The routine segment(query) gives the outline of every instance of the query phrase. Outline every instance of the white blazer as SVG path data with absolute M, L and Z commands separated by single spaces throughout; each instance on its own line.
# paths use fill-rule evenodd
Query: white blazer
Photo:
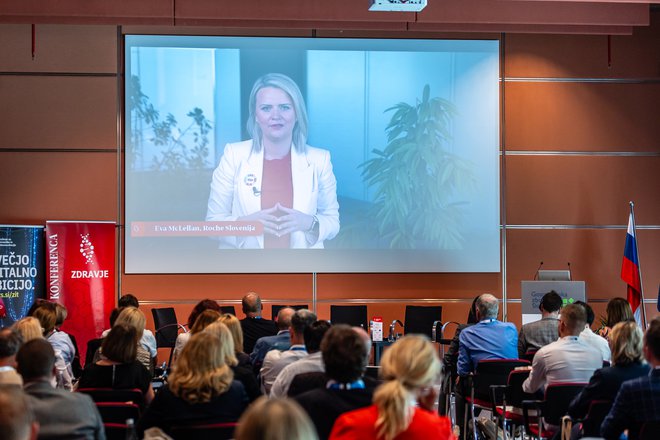
M 309 215 L 316 215 L 319 222 L 319 239 L 299 230 L 291 234 L 290 248 L 323 248 L 323 242 L 335 237 L 339 230 L 339 216 L 336 189 L 336 179 L 333 173 L 329 150 L 307 146 L 302 154 L 292 147 L 291 154 L 291 162 L 293 189 L 293 209 Z M 261 210 L 261 190 L 264 154 L 263 149 L 259 152 L 252 152 L 252 140 L 227 144 L 218 166 L 213 173 L 206 217 L 206 221 L 236 221 L 239 217 L 251 214 Z M 256 249 L 264 247 L 263 235 L 257 236 L 242 236 L 220 237 L 220 248 L 235 248 Z

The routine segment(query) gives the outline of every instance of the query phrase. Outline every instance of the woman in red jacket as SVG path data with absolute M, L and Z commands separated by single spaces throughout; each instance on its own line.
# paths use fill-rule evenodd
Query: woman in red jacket
M 381 376 L 385 382 L 374 392 L 373 405 L 362 409 L 346 413 L 337 419 L 330 436 L 330 440 L 364 440 L 368 439 L 401 440 L 424 439 L 430 438 L 444 440 L 454 440 L 450 422 L 446 417 L 441 417 L 433 412 L 433 406 L 438 397 L 433 388 L 433 383 L 439 383 L 441 368 L 436 350 L 426 337 L 418 335 L 408 335 L 399 340 L 386 351 L 381 362 Z

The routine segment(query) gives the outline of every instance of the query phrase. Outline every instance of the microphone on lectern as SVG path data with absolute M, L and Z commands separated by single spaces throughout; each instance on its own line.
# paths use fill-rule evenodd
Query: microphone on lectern
M 543 261 L 540 261 L 540 263 L 535 274 L 534 279 L 535 280 L 539 279 L 538 278 L 538 275 L 539 271 L 543 265 L 544 264 Z

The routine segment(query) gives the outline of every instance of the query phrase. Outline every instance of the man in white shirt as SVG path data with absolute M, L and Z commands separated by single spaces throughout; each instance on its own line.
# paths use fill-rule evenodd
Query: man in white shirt
M 269 394 L 270 390 L 278 375 L 286 366 L 308 355 L 304 345 L 304 334 L 305 328 L 310 326 L 317 318 L 315 314 L 307 309 L 300 309 L 294 314 L 291 320 L 290 335 L 291 345 L 289 349 L 284 351 L 274 350 L 269 351 L 265 357 L 260 372 L 262 390 L 265 394 Z
M 608 341 L 604 338 L 592 331 L 591 326 L 596 318 L 592 308 L 587 303 L 580 301 L 576 301 L 575 304 L 581 305 L 585 308 L 587 316 L 587 322 L 584 329 L 579 335 L 580 339 L 589 344 L 601 352 L 604 361 L 611 362 L 611 352 Z
M 294 378 L 299 374 L 317 372 L 324 372 L 324 365 L 320 348 L 322 340 L 325 334 L 330 328 L 331 324 L 323 319 L 315 322 L 304 331 L 304 341 L 308 356 L 302 358 L 284 367 L 277 377 L 270 390 L 270 397 L 287 397 L 289 387 Z
M 549 384 L 570 382 L 587 383 L 596 369 L 601 368 L 603 361 L 601 353 L 578 337 L 583 330 L 586 323 L 586 309 L 580 305 L 572 304 L 562 308 L 559 324 L 559 333 L 560 339 L 539 349 L 534 357 L 530 374 L 523 384 L 523 390 L 529 394 L 545 388 Z

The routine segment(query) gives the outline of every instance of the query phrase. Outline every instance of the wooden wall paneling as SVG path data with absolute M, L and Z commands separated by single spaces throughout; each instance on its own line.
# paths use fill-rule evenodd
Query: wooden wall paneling
M 660 207 L 657 190 L 660 186 L 660 156 L 649 157 L 587 156 L 509 156 L 506 163 L 507 181 L 506 193 L 507 203 L 507 223 L 527 225 L 546 224 L 596 225 L 627 224 L 629 207 L 628 202 L 634 201 L 638 225 L 660 225 Z
M 116 221 L 117 217 L 116 189 L 118 184 L 116 168 L 116 153 L 78 153 L 0 152 L 3 170 L 0 174 L 0 204 L 3 214 L 0 223 L 13 224 L 44 224 L 46 220 L 93 220 Z
M 117 28 L 113 26 L 76 26 L 54 25 L 35 25 L 35 59 L 31 55 L 31 24 L 18 24 L 16 25 L 0 25 L 0 72 L 39 72 L 116 73 L 117 56 L 116 52 L 117 40 Z
M 472 299 L 475 294 L 490 292 L 497 296 L 501 296 L 501 275 L 497 273 L 442 274 L 424 273 L 403 274 L 399 273 L 381 274 L 319 274 L 317 281 L 318 300 L 338 300 L 356 298 L 374 299 L 383 298 L 423 299 L 464 298 Z
M 660 73 L 658 63 L 660 56 L 660 26 L 655 25 L 651 27 L 636 28 L 632 36 L 615 36 L 611 38 L 611 56 L 608 56 L 608 37 L 604 35 L 596 36 L 574 35 L 547 35 L 507 34 L 505 38 L 505 69 L 507 77 L 571 78 L 657 78 Z M 653 23 L 660 23 L 660 13 L 651 13 Z
M 122 280 L 122 294 L 132 293 L 142 300 L 151 302 L 166 301 L 171 301 L 189 304 L 194 304 L 207 297 L 216 300 L 240 300 L 244 294 L 250 291 L 258 292 L 263 301 L 312 298 L 312 283 L 310 274 L 188 274 L 170 275 L 166 274 L 124 274 Z
M 117 144 L 117 128 L 116 77 L 46 76 L 0 76 L 0 134 L 0 148 L 104 149 L 114 149 Z M 113 172 L 116 167 L 116 162 L 113 166 Z
M 586 282 L 587 295 L 588 299 L 607 299 L 617 296 L 626 296 L 626 286 L 620 277 L 626 234 L 626 229 L 561 229 L 539 230 L 507 230 L 507 298 L 520 299 L 520 281 L 533 279 L 540 261 L 544 262 L 543 269 L 567 269 L 567 263 L 570 262 L 573 279 Z M 660 259 L 660 229 L 649 230 L 638 229 L 638 244 L 643 283 L 647 299 L 655 300 L 660 282 L 660 267 L 657 263 Z M 627 217 L 623 223 L 627 224 Z
M 660 125 L 658 121 L 658 103 L 660 99 L 660 82 L 632 84 L 560 82 L 507 82 L 505 92 L 506 150 L 612 151 L 660 151 Z

